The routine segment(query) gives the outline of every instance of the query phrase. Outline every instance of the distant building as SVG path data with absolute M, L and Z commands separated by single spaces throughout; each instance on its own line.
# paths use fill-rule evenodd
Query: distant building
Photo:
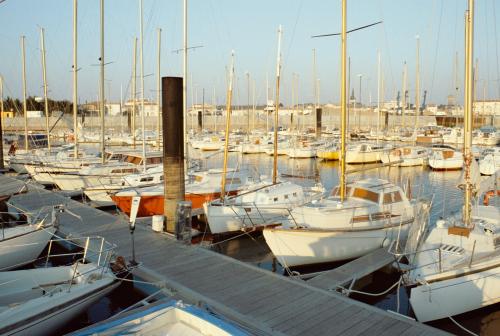
M 475 114 L 493 116 L 500 116 L 500 100 L 476 100 L 474 103 L 473 110 Z
M 44 116 L 44 112 L 42 111 L 27 111 L 27 118 L 39 118 Z
M 14 118 L 14 112 L 12 111 L 3 111 L 1 116 L 3 120 L 3 118 Z

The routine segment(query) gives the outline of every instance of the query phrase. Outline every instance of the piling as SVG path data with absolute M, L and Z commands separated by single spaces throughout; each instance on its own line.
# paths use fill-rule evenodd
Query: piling
M 198 131 L 200 134 L 203 128 L 203 117 L 202 113 L 203 113 L 202 111 L 198 111 L 197 116 L 197 125 Z
M 164 214 L 166 218 L 166 230 L 169 232 L 175 232 L 176 222 L 176 209 L 178 201 L 184 201 L 185 192 L 184 171 L 184 143 L 183 124 L 184 120 L 183 109 L 183 92 L 182 87 L 183 79 L 180 77 L 162 77 L 162 113 L 163 135 L 163 157 L 164 179 Z
M 316 136 L 317 138 L 321 137 L 322 131 L 322 108 L 318 108 L 320 107 L 316 108 Z

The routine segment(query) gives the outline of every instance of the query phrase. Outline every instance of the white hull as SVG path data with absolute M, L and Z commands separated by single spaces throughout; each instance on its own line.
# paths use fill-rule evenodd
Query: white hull
M 354 151 L 349 151 L 349 149 L 346 153 L 346 163 L 351 164 L 371 163 L 378 162 L 381 160 L 381 152 L 379 151 L 362 152 Z
M 401 231 L 399 226 L 381 229 L 361 230 L 357 231 L 339 230 L 288 229 L 274 228 L 266 228 L 263 232 L 266 242 L 277 259 L 282 265 L 287 267 L 338 261 L 347 260 L 357 258 L 381 247 L 386 246 L 400 234 L 400 239 L 405 239 L 409 225 L 401 225 Z
M 22 226 L 5 229 L 6 239 L 0 240 L 0 271 L 5 271 L 25 265 L 32 262 L 38 257 L 54 234 L 56 228 L 52 227 L 37 229 L 34 226 L 24 225 Z
M 289 148 L 287 151 L 287 155 L 292 158 L 311 158 L 316 157 L 316 151 L 318 151 L 314 148 Z
M 403 161 L 393 165 L 396 166 L 402 167 L 419 166 L 424 165 L 426 162 L 426 158 L 422 157 L 403 157 L 403 158 L 391 155 L 388 153 L 382 153 L 381 156 L 381 160 L 384 164 L 388 164 L 392 162 L 394 162 Z
M 431 168 L 435 170 L 457 170 L 462 169 L 463 165 L 463 159 L 459 158 L 442 159 L 438 159 L 434 158 L 430 157 L 432 158 L 429 158 L 428 163 Z
M 423 322 L 445 318 L 470 311 L 499 302 L 500 302 L 500 265 L 485 271 L 447 280 L 433 282 L 428 284 L 415 287 L 411 289 L 410 302 L 418 321 Z
M 11 169 L 20 174 L 24 174 L 28 173 L 28 172 L 25 167 L 25 165 L 21 163 L 17 163 L 9 162 L 10 169 Z
M 0 275 L 1 282 L 7 282 L 11 279 L 15 279 L 22 284 L 15 289 L 9 289 L 8 293 L 3 292 L 0 296 L 0 305 L 3 309 L 0 313 L 0 334 L 5 335 L 24 335 L 28 336 L 37 335 L 53 335 L 55 331 L 63 327 L 73 318 L 82 312 L 99 299 L 107 294 L 119 284 L 113 277 L 105 273 L 101 279 L 96 277 L 101 271 L 95 271 L 96 279 L 73 284 L 69 290 L 67 283 L 72 277 L 72 266 L 7 272 Z M 83 274 L 87 265 L 79 265 L 78 267 Z M 59 274 L 67 268 L 69 273 L 63 277 Z M 31 281 L 32 285 L 27 289 L 25 281 Z M 14 299 L 18 299 L 15 305 L 10 305 Z M 52 295 L 46 294 L 46 290 L 51 291 Z M 61 283 L 55 288 L 53 283 Z
M 208 203 L 204 203 L 204 210 L 208 220 L 210 231 L 214 234 L 218 234 L 249 229 L 259 226 L 263 226 L 267 224 L 276 224 L 278 221 L 283 220 L 290 214 L 287 208 L 283 205 L 279 207 L 273 208 L 269 206 L 262 206 L 256 207 L 253 205 L 243 206 L 218 206 L 212 205 L 208 206 Z
M 116 205 L 115 204 L 109 195 L 109 192 L 115 191 L 119 190 L 115 188 L 109 186 L 105 186 L 101 188 L 89 189 L 85 189 L 84 191 L 85 195 L 94 203 L 94 205 L 101 207 L 110 206 Z

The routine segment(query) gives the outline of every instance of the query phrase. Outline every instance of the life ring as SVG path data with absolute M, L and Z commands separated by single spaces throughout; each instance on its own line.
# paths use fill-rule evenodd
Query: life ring
M 496 190 L 491 190 L 485 193 L 483 201 L 483 205 L 488 206 L 491 197 L 495 197 L 495 195 L 496 193 L 496 196 L 500 196 L 500 189 Z

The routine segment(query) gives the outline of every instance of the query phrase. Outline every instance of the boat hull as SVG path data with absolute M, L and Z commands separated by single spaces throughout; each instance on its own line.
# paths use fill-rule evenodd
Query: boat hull
M 32 227 L 26 227 L 24 231 L 23 227 L 18 234 L 10 238 L 0 241 L 0 270 L 5 271 L 25 265 L 34 261 L 41 253 L 57 229 L 52 227 L 30 230 Z
M 164 214 L 164 196 L 158 194 L 149 196 L 143 195 L 139 197 L 141 198 L 138 210 L 137 217 L 145 217 Z M 213 192 L 211 193 L 202 193 L 198 194 L 188 193 L 185 194 L 185 201 L 192 201 L 192 210 L 202 209 L 205 202 L 209 202 L 220 197 L 220 192 Z M 120 210 L 130 216 L 130 214 L 133 196 L 124 196 L 110 195 L 112 200 Z M 233 191 L 228 193 L 231 195 L 235 195 L 238 191 Z
M 361 230 L 323 230 L 301 229 L 266 228 L 263 232 L 267 244 L 279 262 L 286 267 L 290 267 L 347 260 L 360 257 L 381 247 L 389 245 L 391 241 L 395 239 L 399 236 L 401 240 L 405 240 L 408 232 L 409 222 L 401 225 L 381 229 Z
M 412 288 L 410 294 L 410 303 L 417 318 L 421 322 L 425 322 L 444 318 L 460 314 L 499 302 L 500 302 L 500 278 L 498 275 L 500 272 L 500 266 L 498 266 L 484 271 L 460 277 L 430 283 Z

